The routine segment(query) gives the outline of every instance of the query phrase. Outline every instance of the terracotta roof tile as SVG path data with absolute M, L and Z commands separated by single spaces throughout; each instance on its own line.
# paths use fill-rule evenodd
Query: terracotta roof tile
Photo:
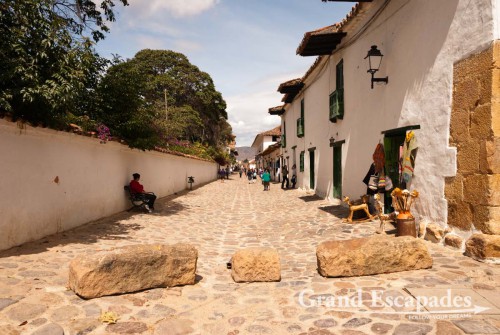
M 261 133 L 258 135 L 267 136 L 280 136 L 281 134 L 281 126 L 278 126 L 270 130 Z

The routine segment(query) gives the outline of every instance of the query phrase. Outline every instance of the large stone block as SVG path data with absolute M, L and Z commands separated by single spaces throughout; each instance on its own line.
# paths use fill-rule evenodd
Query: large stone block
M 276 249 L 270 248 L 256 247 L 254 248 L 248 248 L 237 251 L 232 258 L 232 277 L 235 282 L 261 282 L 280 281 L 281 277 L 281 270 L 279 254 Z
M 469 132 L 470 118 L 470 113 L 465 110 L 457 108 L 456 110 L 452 109 L 450 121 L 450 144 L 455 145 L 469 140 L 470 136 Z
M 463 177 L 458 174 L 454 177 L 446 177 L 445 180 L 445 198 L 449 200 L 463 200 Z
M 483 141 L 480 145 L 480 172 L 483 174 L 491 174 L 500 173 L 500 137 L 494 137 L 488 141 Z
M 496 191 L 500 188 L 500 174 L 483 175 L 479 174 L 475 175 L 467 176 L 464 181 L 464 201 L 475 205 L 479 205 L 500 206 L 500 192 Z
M 476 108 L 471 114 L 470 136 L 475 139 L 484 140 L 489 139 L 493 136 L 492 125 L 492 114 L 491 105 L 490 103 L 483 105 Z
M 456 227 L 462 230 L 470 230 L 472 227 L 472 212 L 469 204 L 462 201 L 458 201 L 448 200 L 448 221 L 447 223 L 449 226 Z
M 460 144 L 457 148 L 457 167 L 459 172 L 464 175 L 468 174 L 479 173 L 479 164 L 480 144 L 478 140 L 470 140 Z
M 139 291 L 144 289 L 194 284 L 198 253 L 193 246 L 185 244 L 176 244 L 174 245 L 138 245 L 123 247 L 81 256 L 72 260 L 70 264 L 68 286 L 78 295 L 85 298 L 94 298 L 109 295 Z
M 443 229 L 440 225 L 433 223 L 431 223 L 426 226 L 426 229 L 425 240 L 430 241 L 434 243 L 440 243 L 444 236 L 444 227 Z
M 474 109 L 479 102 L 480 96 L 480 88 L 477 78 L 469 77 L 459 82 L 454 82 L 453 91 L 452 110 L 464 110 L 469 111 Z
M 480 230 L 483 233 L 487 234 L 500 235 L 500 207 L 486 206 L 473 206 L 473 220 L 475 228 Z
M 329 277 L 359 276 L 431 268 L 433 262 L 426 245 L 423 240 L 407 236 L 398 237 L 378 236 L 374 236 L 369 238 L 360 238 L 348 240 L 328 241 L 321 243 L 317 248 L 316 254 L 319 273 L 323 276 Z
M 488 260 L 496 262 L 500 262 L 500 235 L 474 234 L 466 242 L 466 249 L 465 254 L 475 259 L 482 261 Z
M 490 141 L 486 141 L 481 144 L 481 161 L 480 159 L 481 170 L 483 173 L 494 174 L 500 174 L 500 137 L 495 137 Z M 499 112 L 500 115 L 500 109 Z
M 491 105 L 492 113 L 492 128 L 493 136 L 498 137 L 500 137 L 500 91 L 498 95 L 492 99 L 495 99 L 493 100 Z M 500 69 L 498 72 L 498 79 L 500 82 Z

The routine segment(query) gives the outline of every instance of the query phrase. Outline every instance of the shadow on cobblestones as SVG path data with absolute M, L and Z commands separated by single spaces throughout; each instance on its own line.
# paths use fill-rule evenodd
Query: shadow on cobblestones
M 312 195 L 308 196 L 303 196 L 298 198 L 306 202 L 319 201 L 323 200 L 322 198 L 316 195 Z
M 142 219 L 145 215 L 152 216 L 169 216 L 174 215 L 186 209 L 185 206 L 173 200 L 178 197 L 187 193 L 183 191 L 176 194 L 161 198 L 156 203 L 158 208 L 156 212 L 148 214 L 140 210 L 133 210 L 129 212 L 120 212 L 111 216 L 97 220 L 64 232 L 53 234 L 39 240 L 31 242 L 0 252 L 0 258 L 14 256 L 37 254 L 42 253 L 51 249 L 73 244 L 80 245 L 90 245 L 99 243 L 103 241 L 118 241 L 133 240 L 133 233 L 144 229 L 146 225 L 134 222 Z
M 340 205 L 334 205 L 330 206 L 327 206 L 319 207 L 319 209 L 328 213 L 338 218 L 345 218 L 348 216 L 349 212 L 348 208 L 345 207 Z

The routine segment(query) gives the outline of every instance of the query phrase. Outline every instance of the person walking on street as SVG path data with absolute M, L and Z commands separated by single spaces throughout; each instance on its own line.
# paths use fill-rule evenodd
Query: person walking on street
M 247 172 L 247 178 L 250 184 L 251 183 L 252 183 L 253 178 L 253 174 L 251 170 L 249 169 Z
M 222 167 L 219 171 L 219 177 L 222 183 L 224 182 L 225 175 L 225 171 Z
M 288 190 L 289 186 L 288 169 L 286 165 L 284 165 L 282 169 L 282 176 L 283 176 L 281 188 L 284 188 L 285 180 L 286 182 L 286 187 Z
M 264 174 L 263 172 L 262 178 L 264 186 L 264 191 L 269 190 L 270 184 L 270 178 L 271 180 L 270 174 L 268 169 L 265 169 Z

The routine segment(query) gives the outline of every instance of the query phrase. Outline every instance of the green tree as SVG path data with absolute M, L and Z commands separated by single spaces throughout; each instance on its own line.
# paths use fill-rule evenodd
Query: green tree
M 146 83 L 146 79 L 142 74 L 131 62 L 121 62 L 109 68 L 105 76 L 100 83 L 97 92 L 98 106 L 96 112 L 92 117 L 99 120 L 108 126 L 112 130 L 112 134 L 125 140 L 129 146 L 145 150 L 155 148 L 160 142 L 160 132 L 156 130 L 158 124 L 153 105 L 147 103 L 143 95 Z
M 103 0 L 100 12 L 93 1 L 83 0 L 1 0 L 0 5 L 0 66 L 0 113 L 7 113 L 35 123 L 42 122 L 51 125 L 67 112 L 90 108 L 87 103 L 78 103 L 91 91 L 95 88 L 100 73 L 106 65 L 106 61 L 97 55 L 93 48 L 93 42 L 84 34 L 89 33 L 95 41 L 104 38 L 103 32 L 109 30 L 105 22 L 114 20 L 113 1 Z M 126 5 L 128 0 L 118 0 Z
M 131 59 L 111 67 L 108 71 L 100 86 L 99 93 L 100 99 L 103 103 L 99 117 L 112 129 L 131 144 L 130 138 L 124 137 L 123 126 L 129 118 L 138 118 L 147 121 L 143 123 L 137 122 L 132 125 L 139 127 L 137 134 L 150 134 L 150 139 L 143 139 L 142 144 L 150 143 L 140 148 L 145 149 L 158 145 L 165 146 L 170 139 L 188 140 L 192 142 L 205 142 L 214 147 L 222 147 L 234 139 L 231 127 L 227 122 L 226 104 L 221 95 L 216 89 L 210 76 L 190 63 L 184 55 L 168 50 L 142 50 Z M 165 91 L 167 95 L 168 113 L 165 109 Z M 130 134 L 134 133 L 131 129 Z
M 130 61 L 147 77 L 144 97 L 148 102 L 163 105 L 165 89 L 167 93 L 168 105 L 174 107 L 189 106 L 200 115 L 204 128 L 200 136 L 214 146 L 218 143 L 217 130 L 213 126 L 218 123 L 220 118 L 227 119 L 226 104 L 220 92 L 217 91 L 210 75 L 191 64 L 185 55 L 169 50 L 153 50 L 147 49 L 138 52 Z

